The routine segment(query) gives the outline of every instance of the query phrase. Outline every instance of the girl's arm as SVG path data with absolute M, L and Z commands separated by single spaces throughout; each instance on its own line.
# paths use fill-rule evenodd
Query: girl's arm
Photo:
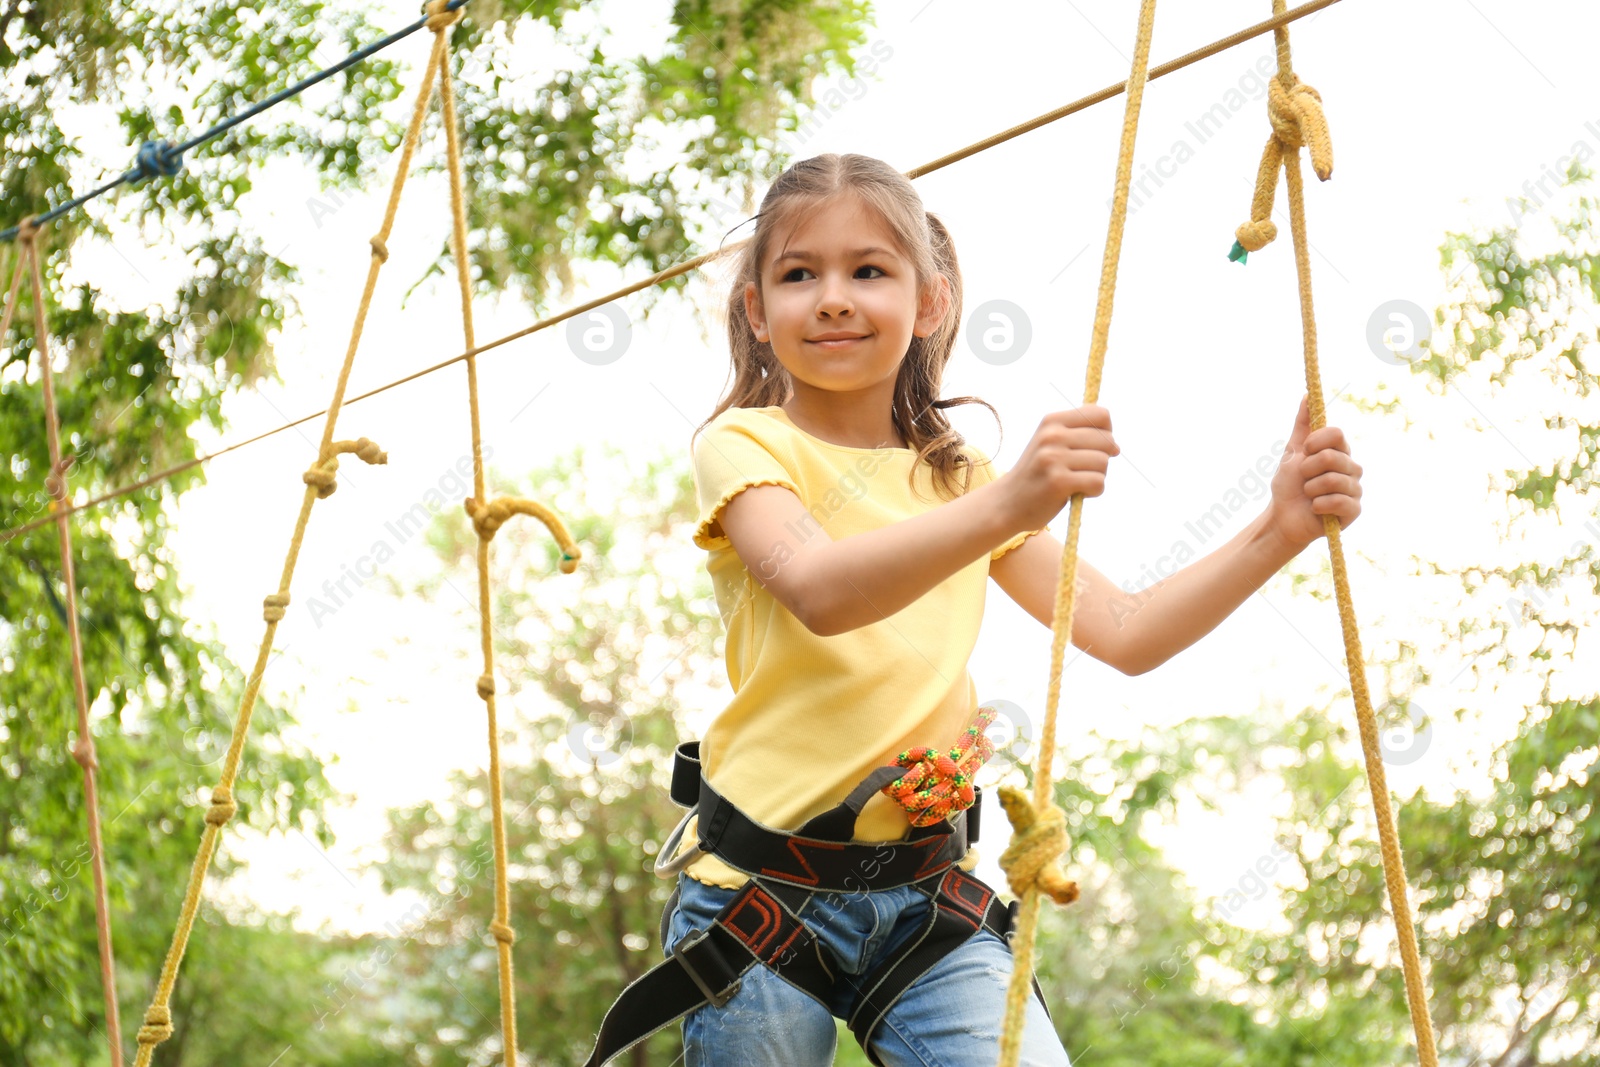
M 1131 594 L 1120 589 L 1081 557 L 1078 562 L 1078 593 L 1073 617 L 1072 644 L 1125 674 L 1136 675 L 1147 672 L 1206 635 L 1297 553 L 1273 534 L 1262 515 L 1224 545 L 1150 587 Z M 1035 535 L 991 565 L 991 576 L 1011 598 L 1047 627 L 1051 627 L 1063 545 L 1047 532 Z
M 833 541 L 788 487 L 755 485 L 737 494 L 721 509 L 720 525 L 753 577 L 813 633 L 830 637 L 873 623 L 900 611 L 954 573 L 990 553 L 1016 533 L 1043 528 L 1076 492 L 1095 497 L 1103 491 L 1107 461 L 1119 451 L 1111 435 L 1109 413 L 1095 405 L 1046 415 L 1016 467 L 1005 476 L 910 519 Z
M 1011 528 L 996 503 L 993 482 L 916 517 L 834 541 L 789 488 L 772 485 L 753 486 L 739 493 L 721 509 L 721 526 L 753 577 L 811 631 L 822 636 L 834 636 L 881 620 L 903 609 L 951 575 L 993 551 L 1020 530 Z
M 1148 588 L 1131 594 L 1119 589 L 1086 562 L 1078 560 L 1079 588 L 1074 615 L 1073 644 L 1127 674 L 1141 674 L 1161 664 L 1211 631 L 1261 585 L 1322 533 L 1322 515 L 1335 515 L 1344 528 L 1360 514 L 1360 466 L 1352 460 L 1343 433 L 1330 425 L 1310 434 L 1308 410 L 1303 399 L 1293 432 L 1272 483 L 1272 497 L 1266 510 L 1226 544 Z M 991 576 L 1020 605 L 1047 627 L 1051 625 L 1063 546 L 1047 533 L 1032 537 L 991 565 Z
M 1143 673 L 1131 662 L 1129 644 L 1118 605 L 1125 596 L 1109 579 L 1080 556 L 1078 563 L 1078 579 L 1071 642 L 1077 648 L 1126 674 Z M 1034 535 L 990 565 L 990 576 L 1015 602 L 1044 625 L 1051 628 L 1063 547 L 1048 531 Z

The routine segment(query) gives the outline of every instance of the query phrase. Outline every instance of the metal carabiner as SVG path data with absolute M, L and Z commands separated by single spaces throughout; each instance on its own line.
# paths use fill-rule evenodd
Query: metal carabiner
M 696 847 L 679 856 L 674 855 L 680 846 L 683 834 L 689 819 L 696 813 L 696 809 L 690 808 L 682 817 L 658 852 L 653 867 L 653 872 L 656 876 L 669 879 L 674 878 L 688 865 L 700 856 L 708 853 L 696 843 Z M 664 860 L 663 857 L 673 857 Z

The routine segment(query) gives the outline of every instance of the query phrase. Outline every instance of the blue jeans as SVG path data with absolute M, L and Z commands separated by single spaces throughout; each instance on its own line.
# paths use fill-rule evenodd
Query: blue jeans
M 855 1002 L 859 980 L 916 931 L 927 916 L 930 898 L 910 886 L 886 890 L 812 893 L 799 917 L 817 936 L 839 972 L 834 1001 L 826 1007 L 760 963 L 745 972 L 738 992 L 720 1008 L 707 1004 L 684 1017 L 685 1067 L 832 1067 L 838 1035 L 834 1017 L 846 1018 Z M 982 928 L 911 985 L 891 1009 L 873 1037 L 873 1050 L 887 1067 L 986 1067 L 996 1061 L 1013 959 L 1008 943 Z M 666 951 L 692 928 L 705 929 L 738 891 L 711 886 L 680 873 L 678 902 L 668 922 Z M 1069 1059 L 1044 1010 L 1030 988 L 1020 1067 L 1070 1067 Z

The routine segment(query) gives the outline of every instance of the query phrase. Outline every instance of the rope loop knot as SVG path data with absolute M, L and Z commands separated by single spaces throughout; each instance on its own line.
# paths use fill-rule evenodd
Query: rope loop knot
M 1065 876 L 1058 862 L 1067 846 L 1064 812 L 1056 804 L 1048 804 L 1041 813 L 1026 793 L 1012 786 L 1002 786 L 999 791 L 1000 801 L 1013 828 L 1012 840 L 999 859 L 1012 893 L 1021 898 L 1030 889 L 1035 889 L 1062 905 L 1071 903 L 1080 896 L 1077 884 Z
M 1252 200 L 1251 219 L 1236 230 L 1236 241 L 1229 255 L 1230 260 L 1245 262 L 1249 252 L 1259 250 L 1274 240 L 1278 232 L 1271 216 L 1279 168 L 1301 147 L 1309 148 L 1313 170 L 1321 181 L 1329 180 L 1332 170 L 1332 146 L 1320 94 L 1293 74 L 1293 85 L 1286 88 L 1280 77 L 1269 79 L 1268 115 L 1273 131 L 1263 151 Z
M 502 496 L 482 504 L 474 497 L 465 498 L 464 507 L 479 538 L 486 541 L 490 541 L 510 517 L 517 514 L 529 515 L 542 521 L 563 550 L 559 566 L 563 573 L 573 573 L 583 554 L 560 518 L 546 506 L 534 500 Z
M 489 924 L 489 930 L 496 940 L 507 945 L 514 944 L 516 937 L 515 931 L 510 925 L 496 921 Z
M 443 32 L 461 19 L 464 12 L 460 7 L 453 10 L 446 10 L 449 0 L 428 0 L 422 6 L 423 12 L 428 15 L 427 28 L 437 34 Z
M 495 681 L 491 673 L 485 673 L 478 678 L 476 685 L 478 695 L 486 701 L 496 692 Z
M 163 1004 L 152 1004 L 147 1010 L 144 1023 L 137 1033 L 137 1043 L 142 1046 L 155 1046 L 169 1039 L 173 1033 L 169 1007 Z
M 352 453 L 368 464 L 387 464 L 387 454 L 368 438 L 363 437 L 353 441 L 336 441 L 329 446 L 329 454 L 302 474 L 302 481 L 316 488 L 318 499 L 326 499 L 337 490 L 336 474 L 339 454 Z
M 970 807 L 975 798 L 972 780 L 978 769 L 994 752 L 993 744 L 984 731 L 994 720 L 996 709 L 981 706 L 956 745 L 944 752 L 925 745 L 902 751 L 894 762 L 908 771 L 880 790 L 902 807 L 915 827 L 932 825 Z
M 134 169 L 136 176 L 135 180 L 142 180 L 158 176 L 170 177 L 182 170 L 184 165 L 181 152 L 169 141 L 144 141 L 137 152 Z
M 238 810 L 231 796 L 231 788 L 227 785 L 219 783 L 211 791 L 210 805 L 205 816 L 205 823 L 219 827 L 225 825 Z
M 284 618 L 286 608 L 290 601 L 290 595 L 284 592 L 267 595 L 263 601 L 263 619 L 268 623 L 280 621 Z
M 98 769 L 99 765 L 92 736 L 85 735 L 72 745 L 69 750 L 74 760 L 78 763 L 85 773 L 92 773 Z

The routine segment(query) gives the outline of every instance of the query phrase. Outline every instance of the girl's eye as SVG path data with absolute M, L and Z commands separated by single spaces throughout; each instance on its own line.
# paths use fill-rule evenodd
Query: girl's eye
M 796 280 L 794 275 L 804 273 L 811 273 L 805 268 L 794 268 L 783 276 L 783 281 L 787 281 Z M 856 269 L 858 274 L 862 271 L 876 271 L 880 275 L 886 275 L 886 272 L 877 266 L 869 265 L 864 265 Z

